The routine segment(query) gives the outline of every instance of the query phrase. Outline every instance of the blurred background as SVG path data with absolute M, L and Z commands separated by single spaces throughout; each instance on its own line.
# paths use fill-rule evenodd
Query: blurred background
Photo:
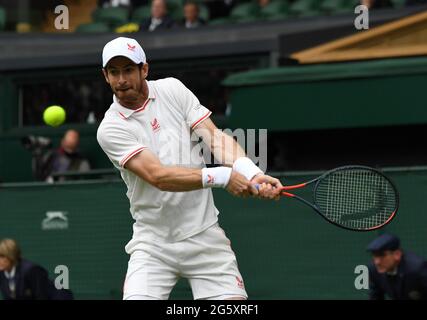
M 106 42 L 120 35 L 136 38 L 145 50 L 150 68 L 149 80 L 174 76 L 184 82 L 213 113 L 212 118 L 219 128 L 268 129 L 267 145 L 268 171 L 290 184 L 306 180 L 334 167 L 349 164 L 362 164 L 382 169 L 394 180 L 401 194 L 401 207 L 396 218 L 386 229 L 400 235 L 403 246 L 427 257 L 426 233 L 427 137 L 427 0 L 197 0 L 189 2 L 182 0 L 64 1 L 0 0 L 0 238 L 15 238 L 21 245 L 25 256 L 45 266 L 52 276 L 56 265 L 69 265 L 71 287 L 77 299 L 120 299 L 128 258 L 123 248 L 131 236 L 131 220 L 125 186 L 96 141 L 96 130 L 112 100 L 112 94 L 101 73 L 101 52 Z M 364 247 L 376 234 L 353 232 L 337 229 L 300 204 L 283 199 L 278 203 L 234 199 L 223 191 L 215 189 L 216 205 L 221 212 L 220 220 L 232 241 L 250 297 L 254 299 L 366 299 L 367 291 L 354 288 L 355 267 L 370 261 Z M 56 129 L 43 124 L 42 112 L 49 105 L 61 105 L 67 112 L 67 122 Z M 71 147 L 76 166 L 55 171 L 55 158 Z M 369 7 L 368 29 L 355 28 L 355 7 L 360 4 Z M 181 280 L 171 298 L 191 299 L 191 292 L 186 282 Z M 64 139 L 71 129 L 79 133 L 77 140 Z M 69 20 L 61 20 L 63 9 L 66 5 Z M 51 212 L 62 212 L 50 222 Z

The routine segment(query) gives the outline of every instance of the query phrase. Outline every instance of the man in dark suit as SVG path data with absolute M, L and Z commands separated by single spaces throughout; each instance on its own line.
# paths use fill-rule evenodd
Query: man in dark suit
M 175 22 L 167 13 L 167 5 L 165 0 L 153 0 L 151 6 L 151 17 L 141 22 L 140 27 L 140 31 L 151 31 L 165 29 L 169 29 L 175 26 Z
M 53 283 L 48 277 L 48 272 L 42 267 L 36 264 L 22 258 L 20 249 L 16 242 L 12 239 L 4 239 L 0 241 L 0 290 L 4 300 L 70 300 L 74 298 L 71 291 L 63 289 L 57 290 Z
M 422 258 L 410 252 L 403 252 L 400 246 L 400 241 L 397 236 L 389 234 L 382 234 L 371 242 L 366 249 L 373 255 L 372 263 L 368 266 L 369 270 L 369 296 L 371 300 L 382 300 L 386 297 L 393 300 L 423 300 L 427 299 L 427 262 Z
M 184 5 L 183 11 L 184 13 L 184 18 L 181 23 L 181 24 L 184 28 L 189 29 L 197 28 L 206 24 L 206 21 L 199 16 L 200 12 L 200 9 L 198 3 L 194 0 L 188 0 Z

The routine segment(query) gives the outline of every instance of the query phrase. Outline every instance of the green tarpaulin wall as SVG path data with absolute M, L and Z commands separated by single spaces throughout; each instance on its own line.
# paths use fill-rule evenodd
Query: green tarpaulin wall
M 229 122 L 231 127 L 250 128 L 265 128 L 284 131 L 314 129 L 349 128 L 415 124 L 427 124 L 427 107 L 425 97 L 425 85 L 427 81 L 427 57 L 416 58 L 375 60 L 376 61 L 327 64 L 262 69 L 231 75 L 222 83 L 230 88 L 231 112 Z
M 354 285 L 356 266 L 366 264 L 370 257 L 365 251 L 366 244 L 379 232 L 354 232 L 341 229 L 326 222 L 311 209 L 291 199 L 281 199 L 278 203 L 264 200 L 234 198 L 223 190 L 215 190 L 215 202 L 220 211 L 220 221 L 232 243 L 250 298 L 255 299 L 366 299 L 368 290 L 357 290 Z M 131 236 L 132 224 L 124 183 L 117 181 L 94 181 L 89 183 L 73 183 L 53 185 L 35 184 L 9 184 L 0 186 L 0 238 L 11 237 L 19 241 L 25 257 L 40 263 L 48 269 L 53 279 L 56 265 L 66 265 L 69 269 L 69 283 L 77 299 L 120 299 L 128 258 L 123 248 Z M 401 236 L 403 247 L 427 257 L 427 196 L 427 168 L 402 169 L 385 171 L 396 183 L 401 195 L 401 206 L 396 217 L 386 229 Z M 288 184 L 304 181 L 319 174 L 314 172 L 277 175 Z M 170 298 L 191 299 L 191 292 L 186 281 L 179 281 Z M 52 217 L 46 224 L 47 212 L 59 212 L 67 218 Z M 304 192 L 303 196 L 310 196 L 309 192 Z

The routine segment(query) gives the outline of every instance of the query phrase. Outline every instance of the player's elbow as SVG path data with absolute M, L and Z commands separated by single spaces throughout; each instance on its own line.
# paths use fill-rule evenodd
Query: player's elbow
M 158 189 L 162 191 L 172 191 L 174 190 L 170 190 L 170 185 L 168 177 L 168 171 L 163 168 L 161 168 L 151 173 L 150 181 L 147 181 L 151 184 Z
M 162 191 L 170 191 L 168 182 L 170 179 L 168 178 L 170 174 L 168 169 L 159 164 L 144 167 L 138 166 L 130 169 L 135 173 L 142 179 L 154 187 Z

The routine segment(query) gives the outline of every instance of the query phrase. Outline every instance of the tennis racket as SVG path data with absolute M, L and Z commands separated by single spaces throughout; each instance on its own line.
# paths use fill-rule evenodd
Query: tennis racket
M 343 166 L 331 170 L 314 179 L 304 183 L 283 187 L 281 195 L 298 200 L 314 209 L 318 213 L 329 222 L 342 228 L 359 231 L 370 231 L 378 229 L 389 223 L 394 217 L 398 209 L 399 201 L 398 191 L 392 181 L 379 171 L 370 167 L 362 166 Z M 311 202 L 288 191 L 305 187 L 309 185 L 314 185 L 313 190 L 313 198 Z

